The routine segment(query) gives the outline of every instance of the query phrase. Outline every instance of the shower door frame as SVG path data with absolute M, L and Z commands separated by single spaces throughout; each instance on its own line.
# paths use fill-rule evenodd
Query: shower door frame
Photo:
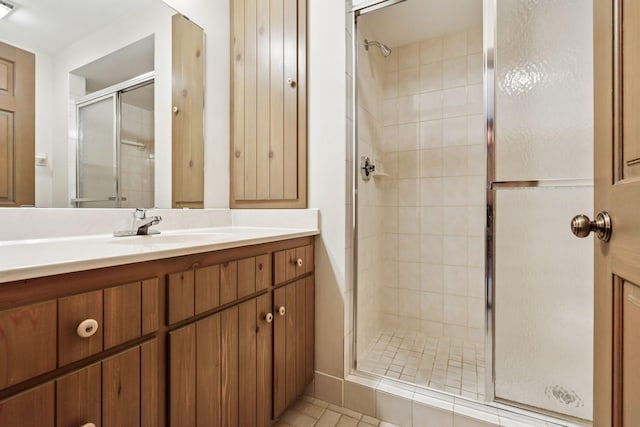
M 486 140 L 486 213 L 485 238 L 485 396 L 484 402 L 495 402 L 494 349 L 494 278 L 495 264 L 494 249 L 495 239 L 494 235 L 495 215 L 494 191 L 495 167 L 494 147 L 495 137 L 494 127 L 495 111 L 495 58 L 497 11 L 496 0 L 483 0 L 483 93 L 484 115 L 484 132 Z M 357 361 L 358 285 L 358 187 L 360 176 L 360 163 L 358 159 L 358 55 L 358 17 L 367 13 L 395 5 L 406 0 L 369 0 L 353 6 L 351 0 L 347 4 L 347 11 L 353 14 L 348 26 L 353 29 L 351 44 L 352 59 L 351 74 L 352 78 L 351 91 L 352 103 L 346 107 L 351 110 L 353 121 L 351 132 L 352 184 L 351 237 L 352 244 L 351 265 L 353 292 L 353 314 L 352 318 L 353 328 L 351 347 L 351 371 L 358 371 Z M 435 390 L 447 394 L 452 394 L 441 390 Z
M 121 106 L 120 97 L 122 93 L 128 92 L 148 85 L 155 84 L 155 72 L 151 71 L 141 75 L 100 90 L 85 96 L 80 97 L 75 100 L 75 126 L 77 138 L 75 142 L 75 160 L 74 164 L 75 168 L 73 172 L 75 187 L 73 193 L 75 196 L 71 198 L 70 203 L 77 208 L 81 208 L 81 203 L 107 200 L 102 200 L 78 198 L 78 193 L 80 186 L 79 180 L 80 158 L 80 141 L 79 137 L 80 121 L 80 109 L 86 106 L 111 98 L 114 100 L 114 120 L 113 124 L 114 128 L 114 141 L 115 175 L 115 208 L 120 208 L 123 201 L 121 191 L 121 155 L 120 151 L 121 131 Z

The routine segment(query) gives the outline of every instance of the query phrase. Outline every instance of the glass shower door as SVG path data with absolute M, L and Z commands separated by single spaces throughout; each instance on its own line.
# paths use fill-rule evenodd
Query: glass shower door
M 117 130 L 116 123 L 116 94 L 86 104 L 78 106 L 78 125 L 77 178 L 77 196 L 75 200 L 78 207 L 110 208 L 118 206 L 117 193 L 117 152 L 115 143 Z
M 499 0 L 497 6 L 495 159 L 494 198 L 495 289 L 494 322 L 494 371 L 496 399 L 515 403 L 583 419 L 590 419 L 592 410 L 593 259 L 593 242 L 573 238 L 569 226 L 572 216 L 579 212 L 592 215 L 593 197 L 592 166 L 593 148 L 592 4 L 581 0 Z

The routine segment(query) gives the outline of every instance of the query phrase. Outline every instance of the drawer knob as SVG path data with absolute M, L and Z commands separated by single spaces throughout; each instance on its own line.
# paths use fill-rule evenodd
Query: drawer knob
M 280 316 L 284 316 L 286 312 L 286 310 L 284 306 L 282 306 L 278 309 L 278 313 Z
M 92 336 L 97 332 L 98 328 L 98 322 L 94 319 L 86 319 L 79 324 L 77 328 L 77 333 L 79 337 L 84 338 L 88 338 Z
M 265 321 L 268 323 L 272 323 L 274 317 L 272 313 L 267 313 L 265 316 Z
M 302 267 L 303 266 L 303 262 L 302 258 L 298 258 L 295 262 L 295 263 L 298 267 Z
M 97 426 L 93 423 L 87 423 L 85 424 L 84 424 L 81 426 L 79 427 L 95 427 Z

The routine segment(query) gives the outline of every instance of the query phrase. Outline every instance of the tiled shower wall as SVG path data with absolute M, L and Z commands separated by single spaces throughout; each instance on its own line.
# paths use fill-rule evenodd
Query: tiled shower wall
M 154 112 L 130 104 L 122 103 L 121 126 L 121 139 L 143 144 L 144 148 L 130 145 L 124 143 L 120 144 L 121 156 L 121 194 L 127 199 L 122 201 L 122 207 L 140 207 L 147 208 L 154 207 Z
M 358 354 L 362 354 L 382 326 L 382 312 L 383 264 L 379 261 L 383 258 L 384 235 L 383 231 L 384 211 L 382 207 L 385 199 L 384 190 L 384 182 L 377 177 L 365 182 L 359 179 L 358 186 L 358 297 L 357 305 L 358 315 Z M 358 37 L 358 148 L 359 155 L 364 155 L 374 158 L 382 157 L 383 111 L 383 87 L 385 72 L 385 60 L 378 49 L 374 47 L 367 51 L 364 47 L 364 39 L 375 40 L 375 35 L 365 23 L 359 26 Z M 355 160 L 359 165 L 360 159 Z
M 485 154 L 483 114 L 483 76 L 482 31 L 480 26 L 396 48 L 384 62 L 382 153 L 383 165 L 388 177 L 376 178 L 376 185 L 383 188 L 383 275 L 382 310 L 384 327 L 426 332 L 429 336 L 459 338 L 482 344 L 484 337 L 484 254 L 483 241 L 485 210 Z M 366 87 L 358 93 L 368 93 Z

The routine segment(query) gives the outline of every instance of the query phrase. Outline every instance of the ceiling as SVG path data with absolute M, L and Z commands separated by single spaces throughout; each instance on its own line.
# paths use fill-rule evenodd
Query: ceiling
M 8 0 L 15 6 L 14 11 L 0 22 L 0 39 L 14 45 L 38 52 L 53 55 L 76 40 L 81 39 L 110 23 L 115 19 L 142 8 L 149 4 L 161 0 Z
M 359 18 L 381 42 L 391 47 L 395 47 L 427 39 L 462 30 L 469 27 L 482 25 L 483 11 L 483 0 L 409 0 L 368 13 Z
M 91 93 L 130 79 L 154 70 L 154 34 L 131 44 L 72 71 L 71 73 L 85 78 L 87 93 Z

